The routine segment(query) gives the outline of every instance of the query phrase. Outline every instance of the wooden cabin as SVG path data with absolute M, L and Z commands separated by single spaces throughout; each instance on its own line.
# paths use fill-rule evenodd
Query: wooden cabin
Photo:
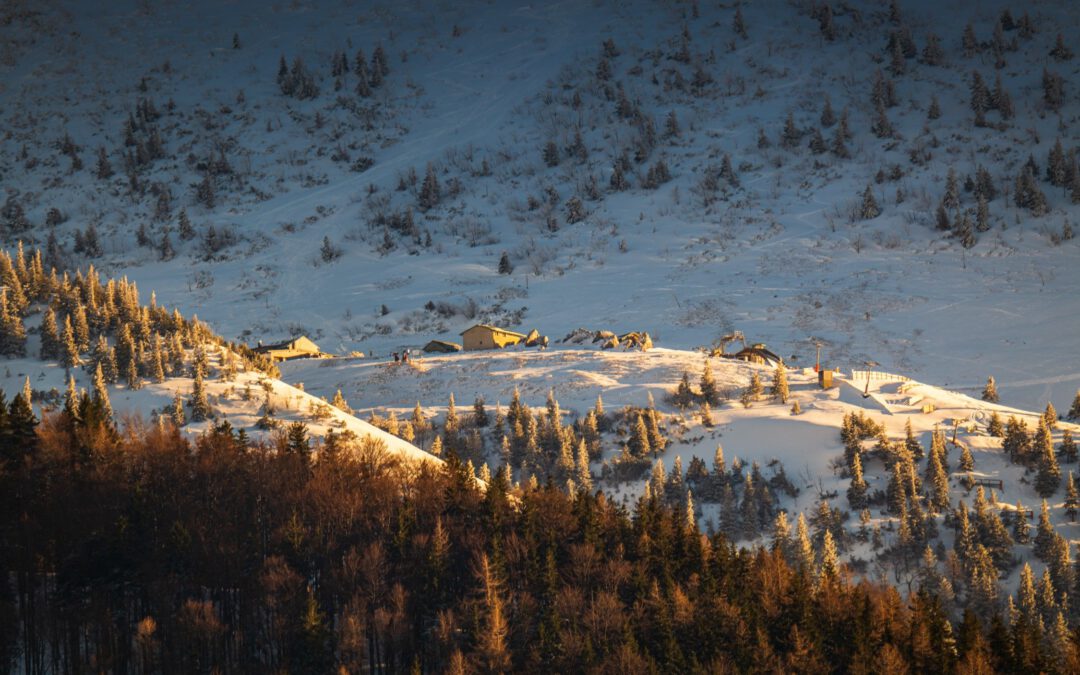
M 252 350 L 256 353 L 265 355 L 270 358 L 273 363 L 301 358 L 313 358 L 321 355 L 319 347 L 312 341 L 305 336 L 301 336 L 288 341 L 267 345 L 260 344 Z
M 768 349 L 763 343 L 757 343 L 743 349 L 732 356 L 732 358 L 762 365 L 776 366 L 784 361 L 781 357 Z
M 462 347 L 460 344 L 439 340 L 432 340 L 422 348 L 425 353 L 452 353 L 462 351 Z
M 465 351 L 501 348 L 521 342 L 527 337 L 523 334 L 485 324 L 478 324 L 461 333 L 463 340 L 463 347 Z

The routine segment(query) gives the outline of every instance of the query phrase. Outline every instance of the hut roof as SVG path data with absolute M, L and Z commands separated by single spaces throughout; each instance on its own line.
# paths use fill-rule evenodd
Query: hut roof
M 477 324 L 462 332 L 461 335 L 463 335 L 477 329 L 483 329 L 494 333 L 498 333 L 513 336 L 522 339 L 526 338 L 526 335 L 513 331 L 486 324 Z
M 447 341 L 437 340 L 432 340 L 423 347 L 423 352 L 442 352 L 444 353 L 457 352 L 462 350 L 462 346 L 459 344 Z
M 734 355 L 735 358 L 742 359 L 748 359 L 756 356 L 768 362 L 780 363 L 784 360 L 779 356 L 761 344 L 757 344 L 743 349 Z

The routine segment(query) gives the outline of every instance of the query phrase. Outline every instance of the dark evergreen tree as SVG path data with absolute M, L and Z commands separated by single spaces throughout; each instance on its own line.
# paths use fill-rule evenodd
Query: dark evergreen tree
M 801 130 L 795 125 L 793 113 L 789 112 L 785 121 L 784 129 L 780 141 L 781 145 L 786 148 L 791 149 L 797 146 L 801 138 L 802 134 Z
M 61 363 L 65 368 L 70 369 L 77 367 L 81 363 L 74 330 L 71 323 L 70 315 L 65 317 L 64 328 L 61 337 L 61 344 L 62 348 L 61 359 Z
M 162 235 L 161 241 L 158 245 L 158 253 L 160 261 L 168 261 L 175 257 L 175 250 L 172 244 L 168 230 L 166 230 Z
M 976 211 L 975 230 L 979 232 L 985 232 L 990 229 L 989 216 L 989 208 L 986 199 L 980 195 L 977 200 Z
M 680 126 L 675 111 L 670 110 L 665 120 L 665 129 L 664 134 L 665 138 L 671 139 L 680 136 Z
M 991 104 L 1000 114 L 1003 120 L 1010 120 L 1014 115 L 1014 107 L 1008 91 L 1004 89 L 1000 75 L 998 74 L 995 80 L 995 86 L 991 96 Z
M 923 448 L 914 435 L 911 424 L 910 419 L 905 422 L 905 436 L 904 447 L 906 452 L 915 460 L 921 460 L 925 453 Z
M 355 55 L 354 62 L 353 71 L 357 79 L 356 94 L 363 98 L 370 97 L 372 93 L 370 81 L 371 77 L 363 50 L 359 49 Z
M 1065 511 L 1071 522 L 1076 522 L 1078 512 L 1080 512 L 1080 498 L 1072 471 L 1070 471 L 1067 479 L 1066 488 Z
M 485 408 L 483 397 L 478 396 L 474 401 L 473 408 L 473 425 L 479 428 L 487 427 L 490 421 Z
M 508 275 L 512 274 L 514 268 L 509 259 L 507 252 L 503 251 L 501 255 L 498 264 L 497 270 L 500 275 Z
M 875 218 L 881 214 L 881 211 L 874 196 L 872 186 L 868 183 L 862 195 L 862 201 L 858 212 L 860 220 L 869 220 Z
M 1067 167 L 1065 154 L 1059 137 L 1048 155 L 1046 170 L 1046 177 L 1047 181 L 1056 186 L 1066 186 L 1066 171 Z
M 1045 498 L 1043 498 L 1036 534 L 1034 540 L 1033 552 L 1036 557 L 1045 562 L 1049 560 L 1056 532 L 1053 527 L 1050 517 L 1049 507 Z
M 1058 61 L 1067 61 L 1072 59 L 1074 53 L 1065 44 L 1063 38 L 1063 34 L 1059 32 L 1056 37 L 1055 46 L 1050 52 L 1050 55 Z
M 842 126 L 838 126 L 833 138 L 833 141 L 830 149 L 833 155 L 842 159 L 846 159 L 850 157 L 850 153 L 845 143 L 845 133 Z
M 437 206 L 441 198 L 441 192 L 439 182 L 433 164 L 428 163 L 425 175 L 418 198 L 418 205 L 421 210 L 426 211 Z
M 188 241 L 194 238 L 196 234 L 195 230 L 186 212 L 186 208 L 181 210 L 178 216 L 178 235 L 182 241 Z
M 309 456 L 311 452 L 311 445 L 308 433 L 307 425 L 300 421 L 296 421 L 288 425 L 286 433 L 286 448 L 288 452 L 305 458 Z
M 825 128 L 830 128 L 836 123 L 836 119 L 829 96 L 826 94 L 824 101 L 820 118 L 820 125 Z
M 38 421 L 34 414 L 31 400 L 32 396 L 24 391 L 16 394 L 6 412 L 6 417 L 0 412 L 0 442 L 4 449 L 0 451 L 0 460 L 8 471 L 16 471 L 23 466 L 27 458 L 34 458 L 40 444 L 36 431 Z M 0 392 L 0 405 L 3 405 L 3 396 Z
M 927 477 L 931 492 L 930 505 L 933 512 L 942 512 L 948 509 L 950 505 L 948 475 L 944 468 L 940 452 L 931 452 L 930 454 L 927 472 Z
M 640 413 L 638 413 L 632 429 L 630 438 L 627 445 L 632 456 L 640 458 L 649 457 L 652 453 L 652 449 L 649 443 L 648 433 L 644 416 Z
M 748 36 L 743 15 L 741 11 L 741 6 L 736 6 L 735 14 L 734 14 L 732 26 L 734 33 L 745 40 Z
M 703 401 L 707 403 L 711 406 L 716 405 L 720 402 L 718 388 L 712 372 L 710 362 L 706 359 L 699 383 L 700 394 Z M 693 397 L 689 390 L 689 385 L 683 395 L 689 401 Z
M 900 39 L 896 33 L 893 33 L 890 42 L 890 71 L 897 76 L 903 75 L 906 71 L 906 61 Z
M 1028 462 L 1031 448 L 1031 440 L 1028 435 L 1026 422 L 1011 415 L 1006 424 L 1003 442 L 1003 449 L 1008 455 L 1013 463 Z
M 372 73 L 377 72 L 386 77 L 390 72 L 388 61 L 385 52 L 381 44 L 375 46 L 372 54 L 371 67 Z
M 726 180 L 731 187 L 736 188 L 739 186 L 739 180 L 732 166 L 730 155 L 728 153 L 724 153 L 721 160 L 721 166 L 718 174 L 719 178 Z
M 544 147 L 542 155 L 544 163 L 549 167 L 553 167 L 558 166 L 560 160 L 558 147 L 553 140 L 549 140 Z
M 959 185 L 957 175 L 954 168 L 950 167 L 946 176 L 945 191 L 941 203 L 945 207 L 952 210 L 959 208 L 960 202 Z
M 981 75 L 978 71 L 973 71 L 970 89 L 970 108 L 978 115 L 982 114 L 990 109 L 991 98 L 989 92 Z
M 106 180 L 112 177 L 114 173 L 106 151 L 104 147 L 99 147 L 97 162 L 95 173 L 96 177 L 101 180 Z
M 58 331 L 56 316 L 51 305 L 45 309 L 41 325 L 40 334 L 41 339 L 40 344 L 40 353 L 39 355 L 42 360 L 56 360 L 62 357 L 62 343 Z
M 1048 401 L 1042 417 L 1050 431 L 1056 429 L 1058 424 L 1058 416 L 1052 402 Z
M 944 60 L 944 54 L 940 39 L 935 33 L 931 32 L 926 35 L 926 42 L 921 57 L 922 63 L 932 66 L 939 66 L 943 64 Z
M 930 104 L 928 108 L 927 116 L 929 120 L 935 120 L 941 117 L 941 109 L 936 94 L 932 94 L 931 97 Z
M 867 493 L 868 487 L 863 475 L 862 463 L 860 457 L 860 453 L 854 453 L 851 470 L 851 481 L 847 493 L 847 497 L 849 504 L 853 510 L 859 510 L 865 508 L 867 504 Z
M 1036 491 L 1044 498 L 1048 498 L 1055 494 L 1060 485 L 1061 473 L 1055 454 L 1050 432 L 1044 419 L 1040 418 L 1039 426 L 1037 430 L 1034 445 L 1034 451 L 1038 457 L 1038 470 L 1035 482 Z
M 193 380 L 192 392 L 189 404 L 191 411 L 191 420 L 197 422 L 205 421 L 211 416 L 211 410 L 204 383 L 204 374 L 202 369 L 196 368 Z
M 609 185 L 612 190 L 617 192 L 627 190 L 630 186 L 624 174 L 621 164 L 616 162 L 613 168 L 612 174 L 610 178 Z
M 136 242 L 139 247 L 150 247 L 152 244 L 145 222 L 141 222 L 136 232 Z
M 1056 112 L 1062 105 L 1064 101 L 1064 79 L 1060 74 L 1044 69 L 1042 79 L 1044 93 L 1043 100 L 1047 107 Z
M 833 18 L 833 12 L 829 3 L 825 2 L 817 11 L 820 32 L 825 39 L 830 42 L 835 40 L 837 36 L 837 32 Z
M 320 248 L 320 257 L 324 263 L 332 262 L 340 257 L 341 253 L 331 242 L 328 236 L 324 236 L 323 242 Z
M 962 445 L 958 465 L 958 469 L 961 471 L 969 472 L 974 470 L 974 459 L 970 449 L 967 445 Z
M 974 29 L 971 23 L 968 23 L 963 30 L 962 41 L 962 47 L 965 57 L 970 58 L 979 50 L 978 41 L 974 33 Z
M 885 105 L 879 101 L 876 105 L 875 118 L 870 130 L 879 138 L 890 138 L 893 134 L 893 128 L 887 114 Z
M 285 56 L 282 54 L 279 59 L 279 65 L 277 70 L 276 81 L 282 92 L 288 94 L 287 90 L 289 87 L 288 81 L 289 71 Z
M 216 203 L 216 189 L 214 185 L 213 177 L 210 171 L 204 172 L 202 180 L 195 186 L 195 191 L 196 201 L 207 209 L 213 209 Z
M 102 411 L 105 418 L 111 418 L 113 413 L 102 368 L 99 363 L 95 370 L 92 383 L 93 389 L 93 403 Z
M 954 229 L 953 234 L 960 242 L 964 248 L 969 249 L 973 247 L 977 242 L 970 218 L 965 211 L 954 221 Z
M 1062 462 L 1073 463 L 1077 462 L 1078 456 L 1077 446 L 1073 438 L 1072 431 L 1065 428 L 1062 432 L 1062 439 L 1059 448 L 1059 454 Z

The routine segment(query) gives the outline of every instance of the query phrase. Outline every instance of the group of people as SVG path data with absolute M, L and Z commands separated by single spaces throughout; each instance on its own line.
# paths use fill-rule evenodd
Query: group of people
M 410 349 L 404 349 L 400 354 L 400 356 L 398 352 L 393 352 L 392 355 L 394 363 L 408 363 L 410 359 Z

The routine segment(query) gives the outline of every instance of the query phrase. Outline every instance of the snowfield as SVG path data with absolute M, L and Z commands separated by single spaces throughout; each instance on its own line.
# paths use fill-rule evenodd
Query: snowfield
M 792 513 L 805 512 L 809 517 L 823 494 L 838 492 L 840 506 L 851 479 L 839 475 L 844 455 L 839 431 L 845 414 L 859 411 L 884 424 L 891 439 L 902 439 L 908 421 L 925 449 L 929 447 L 931 432 L 937 427 L 946 432 L 953 490 L 971 494 L 959 486 L 965 474 L 955 468 L 959 446 L 952 445 L 954 425 L 958 442 L 971 448 L 975 461 L 974 478 L 1002 479 L 1005 490 L 992 490 L 998 502 L 1011 507 L 1020 499 L 1028 509 L 1040 503 L 1029 475 L 1003 455 L 1000 440 L 986 433 L 991 413 L 997 411 L 1003 421 L 1014 415 L 1034 430 L 1041 413 L 995 404 L 942 388 L 896 377 L 871 378 L 869 388 L 863 372 L 839 374 L 835 387 L 822 391 L 813 370 L 788 372 L 792 398 L 786 405 L 763 398 L 746 409 L 737 399 L 755 370 L 766 385 L 771 381 L 772 368 L 719 358 L 709 359 L 718 387 L 729 399 L 712 409 L 714 427 L 704 427 L 696 408 L 681 410 L 669 400 L 685 371 L 695 387 L 706 359 L 705 354 L 660 348 L 647 352 L 555 347 L 545 351 L 513 349 L 420 357 L 407 365 L 367 359 L 298 360 L 282 364 L 282 378 L 303 385 L 305 391 L 329 400 L 340 389 L 359 417 L 395 415 L 405 421 L 418 403 L 427 417 L 444 417 L 449 395 L 454 394 L 458 415 L 469 415 L 474 399 L 482 398 L 490 415 L 500 406 L 504 412 L 516 388 L 525 404 L 541 410 L 549 392 L 553 392 L 569 423 L 584 416 L 600 396 L 608 412 L 630 405 L 645 407 L 651 394 L 674 442 L 657 458 L 669 471 L 678 457 L 685 470 L 694 456 L 711 466 L 717 446 L 722 446 L 729 465 L 738 457 L 747 467 L 754 461 L 764 468 L 780 462 L 801 493 L 781 504 Z M 643 483 L 598 482 L 596 486 L 628 500 L 640 494 Z M 1061 500 L 1052 500 L 1056 524 L 1071 541 L 1080 538 L 1080 529 L 1064 517 Z M 870 489 L 885 489 L 889 476 L 881 461 L 865 466 Z M 1061 421 L 1053 437 L 1058 444 L 1064 429 L 1080 434 L 1080 425 Z M 618 456 L 618 446 L 611 437 L 604 445 L 604 461 Z M 499 458 L 493 452 L 490 470 L 498 469 Z M 798 401 L 802 413 L 792 415 L 791 404 Z M 715 516 L 715 507 L 705 506 L 705 516 Z M 593 462 L 593 473 L 601 475 L 601 463 Z M 1077 465 L 1062 464 L 1064 476 Z M 923 413 L 925 404 L 932 404 L 933 412 Z
M 941 37 L 945 62 L 934 67 L 909 58 L 903 74 L 892 74 L 884 44 L 893 25 L 877 3 L 857 3 L 837 17 L 841 40 L 825 42 L 800 3 L 762 2 L 743 7 L 748 37 L 731 32 L 732 8 L 642 3 L 464 3 L 436 7 L 423 3 L 115 5 L 106 13 L 63 1 L 26 13 L 7 26 L 0 100 L 8 133 L 0 142 L 6 189 L 36 228 L 16 236 L 45 243 L 47 210 L 58 206 L 66 220 L 54 228 L 66 263 L 86 262 L 72 250 L 74 231 L 95 224 L 100 238 L 99 268 L 122 272 L 231 338 L 271 340 L 306 332 L 330 353 L 385 353 L 434 338 L 451 338 L 480 319 L 558 336 L 580 325 L 647 330 L 664 346 L 684 349 L 706 344 L 735 327 L 806 366 L 813 337 L 826 341 L 826 363 L 850 368 L 870 359 L 928 382 L 972 393 L 993 373 L 1008 401 L 1029 408 L 1067 401 L 1080 383 L 1080 369 L 1071 367 L 1076 335 L 1077 242 L 1061 236 L 1077 212 L 1066 191 L 1040 181 L 1050 211 L 1036 218 L 1007 197 L 1018 169 L 1032 155 L 1043 178 L 1048 152 L 1060 137 L 1067 154 L 1076 144 L 1076 63 L 1046 57 L 1058 30 L 1078 27 L 1067 2 L 1028 8 L 1039 32 L 1004 51 L 1005 67 L 997 71 L 987 47 L 968 57 L 959 46 L 961 28 L 970 21 L 984 45 L 1005 2 L 951 8 L 928 2 L 903 2 L 904 20 L 920 50 L 931 30 Z M 999 192 L 989 203 L 990 227 L 970 250 L 933 226 L 948 169 L 963 179 L 987 166 Z M 144 98 L 154 103 L 167 156 L 137 170 L 139 190 L 132 193 L 124 168 L 124 122 Z M 613 160 L 636 143 L 636 123 L 618 118 L 605 94 L 617 83 L 656 126 L 657 144 L 627 175 L 630 190 L 608 189 Z M 356 98 L 352 72 L 337 91 L 328 65 L 334 52 L 372 54 L 377 45 L 387 52 L 390 74 L 371 98 Z M 992 87 L 999 74 L 1016 110 L 1002 130 L 974 127 L 968 97 L 973 70 Z M 827 95 L 837 117 L 849 110 L 850 160 L 806 148 Z M 302 57 L 321 92 L 314 100 L 283 97 L 273 77 L 281 57 Z M 886 108 L 895 134 L 882 140 L 869 132 L 876 112 L 868 97 L 877 70 L 893 81 L 897 106 Z M 223 154 L 232 171 L 217 178 L 214 208 L 196 202 L 203 161 Z M 739 187 L 724 186 L 705 204 L 700 180 L 728 153 Z M 548 139 L 565 146 L 581 133 L 586 158 L 545 166 L 540 153 Z M 1065 99 L 1057 110 L 1046 108 L 1039 79 L 1044 67 L 1066 78 Z M 417 208 L 417 194 L 429 163 L 442 185 L 442 199 L 432 210 Z M 177 256 L 169 261 L 133 240 L 141 223 L 156 247 L 168 231 Z M 883 213 L 870 221 L 850 218 L 869 183 Z M 673 178 L 655 189 L 641 188 L 645 168 L 664 159 Z M 415 239 L 379 222 L 411 208 L 418 233 Z M 611 81 L 595 77 L 606 38 L 615 45 Z M 105 181 L 94 176 L 97 149 L 105 148 L 115 175 Z M 779 144 L 789 112 L 802 137 L 792 149 Z M 209 227 L 235 243 L 208 255 L 204 243 Z M 190 215 L 196 239 L 180 240 L 176 222 L 181 207 Z M 713 80 L 699 92 L 681 88 L 698 66 Z M 584 220 L 566 223 L 566 203 L 582 196 Z M 82 168 L 56 149 L 69 133 Z M 341 256 L 326 264 L 319 256 L 324 236 Z M 515 268 L 508 276 L 495 271 L 504 250 Z M 941 118 L 926 117 L 931 92 L 939 99 Z M 166 217 L 154 217 L 162 190 L 170 196 Z M 975 198 L 961 187 L 960 210 L 974 210 Z M 361 156 L 375 162 L 361 173 L 348 169 Z M 593 178 L 601 190 L 597 200 L 581 193 Z M 668 112 L 675 112 L 680 131 L 666 135 Z M 690 63 L 674 59 L 685 40 Z

